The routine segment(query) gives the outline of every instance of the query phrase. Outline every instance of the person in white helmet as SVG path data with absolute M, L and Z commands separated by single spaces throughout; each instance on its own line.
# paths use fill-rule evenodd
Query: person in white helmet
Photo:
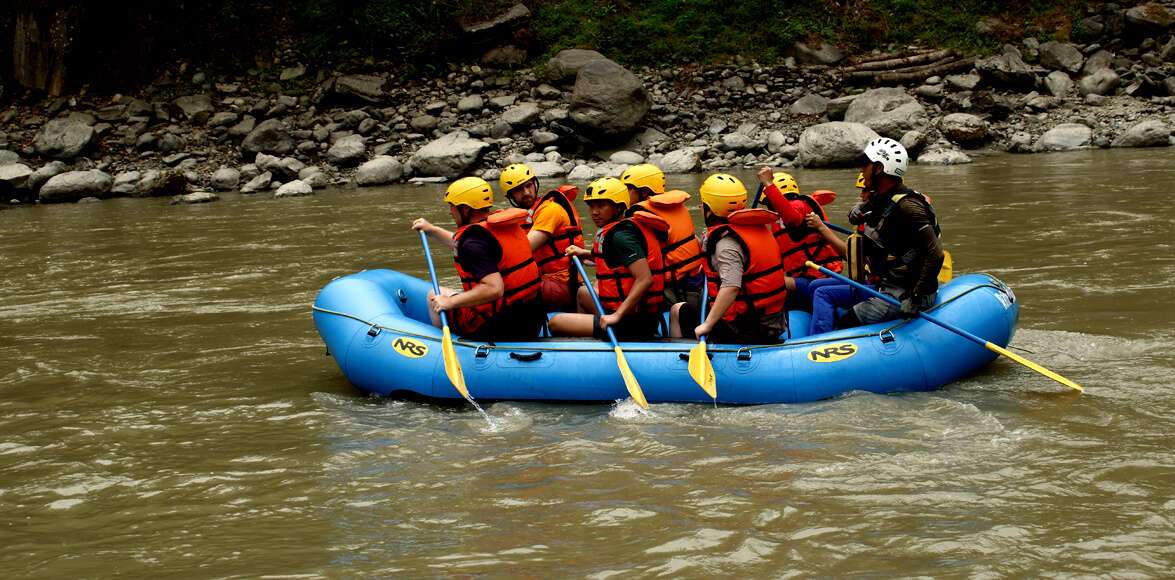
M 849 222 L 855 225 L 863 224 L 868 241 L 867 260 L 879 291 L 892 296 L 902 302 L 899 308 L 877 298 L 870 298 L 854 305 L 836 326 L 845 327 L 875 323 L 902 317 L 911 317 L 933 306 L 937 297 L 938 275 L 944 260 L 939 228 L 933 208 L 926 196 L 906 186 L 904 180 L 909 158 L 905 148 L 893 139 L 879 138 L 868 142 L 862 157 L 862 173 L 864 180 L 860 202 L 849 213 Z

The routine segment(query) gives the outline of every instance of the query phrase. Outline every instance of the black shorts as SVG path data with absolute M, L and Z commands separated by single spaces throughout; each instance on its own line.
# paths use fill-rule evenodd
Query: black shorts
M 536 300 L 531 302 L 513 305 L 502 310 L 471 333 L 460 335 L 465 339 L 473 341 L 487 341 L 504 342 L 533 340 L 537 338 L 546 320 L 545 308 L 542 302 Z M 455 324 L 454 331 L 459 330 Z
M 728 344 L 776 344 L 781 342 L 780 335 L 786 328 L 786 319 L 779 315 L 762 317 L 754 313 L 745 313 L 733 321 L 720 320 L 707 338 L 708 342 Z M 694 334 L 694 330 L 700 323 L 699 310 L 689 303 L 683 304 L 679 312 L 679 321 L 684 338 L 697 338 Z
M 630 313 L 611 327 L 618 340 L 647 340 L 655 338 L 664 318 L 660 314 L 644 313 Z M 593 337 L 603 340 L 608 340 L 606 331 L 600 328 L 600 315 L 596 314 L 593 319 Z

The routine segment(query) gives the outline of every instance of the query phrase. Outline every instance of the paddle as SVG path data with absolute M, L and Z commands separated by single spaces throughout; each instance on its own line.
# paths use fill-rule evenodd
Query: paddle
M 469 402 L 475 404 L 466 386 L 462 370 L 456 355 L 445 311 L 440 311 L 439 315 L 442 326 L 442 352 L 446 375 L 459 393 Z M 426 233 L 421 230 L 420 235 L 435 296 L 440 294 L 440 289 Z
M 923 312 L 918 312 L 918 316 L 926 320 L 999 354 L 1007 357 L 1053 380 L 1078 391 L 1084 391 L 1081 386 L 1052 371 L 966 331 Z M 892 305 L 900 306 L 900 302 L 892 297 L 881 293 L 840 274 L 819 266 L 808 260 L 806 265 L 851 285 L 855 288 L 873 296 L 881 299 Z
M 716 401 L 716 380 L 712 364 L 707 354 L 706 337 L 703 335 L 698 337 L 699 343 L 690 349 L 688 363 L 688 371 L 690 375 L 707 394 Z M 708 283 L 704 283 L 700 308 L 700 321 L 704 323 L 706 319 L 709 294 Z
M 627 389 L 633 400 L 643 409 L 648 409 L 648 405 L 640 386 L 630 369 L 619 344 L 611 327 L 607 327 L 606 331 L 615 351 L 618 367 Z M 576 267 L 593 302 L 597 312 L 602 316 L 605 312 L 592 284 L 588 283 L 589 278 L 581 262 L 577 256 L 570 256 L 571 261 Z

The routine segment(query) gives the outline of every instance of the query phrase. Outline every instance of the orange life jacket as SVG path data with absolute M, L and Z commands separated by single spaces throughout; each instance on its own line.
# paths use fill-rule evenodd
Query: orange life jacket
M 734 211 L 728 217 L 728 222 L 707 229 L 704 266 L 711 305 L 716 298 L 720 288 L 721 281 L 713 262 L 718 242 L 725 237 L 733 237 L 742 247 L 745 257 L 742 285 L 738 298 L 723 315 L 723 320 L 731 321 L 747 312 L 753 312 L 761 316 L 775 314 L 783 309 L 787 294 L 786 279 L 781 258 L 769 225 L 779 222 L 777 214 L 765 209 L 758 208 Z
M 532 209 L 531 215 L 537 214 L 540 207 L 546 204 L 557 204 L 569 217 L 569 225 L 562 226 L 548 237 L 547 241 L 533 251 L 535 261 L 544 276 L 557 273 L 568 274 L 570 267 L 570 260 L 565 254 L 566 247 L 573 245 L 584 247 L 580 218 L 572 202 L 578 194 L 577 187 L 569 185 L 564 185 L 548 193 L 536 201 Z M 532 225 L 528 223 L 524 227 L 528 231 Z
M 473 332 L 507 306 L 537 300 L 540 288 L 540 273 L 532 255 L 523 225 L 528 215 L 526 210 L 511 208 L 491 213 L 485 221 L 460 227 L 454 234 L 454 244 L 459 249 L 462 237 L 472 228 L 484 228 L 499 245 L 502 251 L 502 256 L 498 263 L 498 272 L 503 277 L 504 289 L 502 297 L 493 302 L 467 307 L 475 312 L 470 328 L 464 328 L 464 332 Z M 456 268 L 464 290 L 469 291 L 479 283 L 458 261 L 455 254 Z
M 786 275 L 793 277 L 822 278 L 827 276 L 816 270 L 806 267 L 806 261 L 810 261 L 838 273 L 843 270 L 843 259 L 832 246 L 817 231 L 807 227 L 786 228 L 778 220 L 771 229 L 783 261 Z M 791 202 L 800 201 L 806 204 L 808 208 L 823 220 L 828 220 L 822 207 L 811 196 L 789 193 L 784 196 Z
M 686 279 L 697 275 L 701 270 L 702 247 L 700 241 L 696 235 L 691 215 L 685 203 L 691 196 L 686 192 L 674 190 L 662 194 L 654 195 L 634 206 L 633 212 L 643 210 L 659 216 L 669 224 L 667 243 L 663 247 L 666 284 L 674 285 Z
M 663 306 L 664 278 L 662 252 L 663 245 L 668 236 L 669 224 L 659 216 L 646 212 L 636 212 L 632 216 L 607 224 L 596 233 L 592 250 L 597 272 L 597 293 L 601 304 L 608 313 L 615 312 L 631 292 L 635 279 L 634 275 L 623 265 L 612 267 L 606 263 L 603 250 L 619 227 L 637 229 L 652 276 L 652 283 L 636 307 L 635 312 L 659 313 Z

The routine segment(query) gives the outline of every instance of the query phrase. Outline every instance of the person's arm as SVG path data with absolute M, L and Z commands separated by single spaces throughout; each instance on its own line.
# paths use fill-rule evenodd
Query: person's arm
M 552 237 L 549 233 L 532 228 L 527 234 L 528 243 L 532 251 L 537 249 L 548 241 Z
M 834 232 L 813 212 L 807 215 L 805 219 L 806 225 L 819 233 L 839 255 L 843 257 L 847 255 L 847 243 Z
M 449 310 L 466 307 L 476 306 L 497 301 L 504 295 L 504 282 L 500 273 L 495 272 L 485 276 L 479 280 L 477 285 L 471 289 L 451 296 L 432 296 L 432 304 L 435 311 Z
M 695 330 L 695 336 L 709 334 L 717 323 L 725 314 L 737 298 L 742 289 L 745 260 L 745 256 L 739 243 L 732 238 L 726 237 L 717 242 L 713 261 L 719 277 L 719 290 L 705 320 Z
M 722 318 L 735 301 L 740 293 L 740 288 L 736 287 L 722 287 L 719 291 L 709 311 L 705 320 L 695 328 L 695 337 L 710 334 L 714 327 Z
M 422 231 L 431 237 L 441 242 L 451 249 L 455 249 L 455 245 L 453 233 L 445 229 L 430 223 L 425 218 L 419 218 L 413 221 L 411 228 L 416 231 Z
M 763 187 L 763 194 L 770 209 L 779 215 L 784 225 L 788 227 L 798 227 L 804 223 L 804 213 L 796 209 L 772 181 L 773 173 L 770 167 L 764 166 L 758 171 L 758 177 Z
M 922 259 L 921 267 L 917 281 L 913 288 L 913 295 L 918 298 L 926 298 L 933 294 L 937 291 L 937 277 L 944 260 L 944 254 L 940 240 L 934 229 L 934 225 L 924 204 L 911 200 L 903 200 L 900 206 L 912 232 L 912 246 Z
M 528 241 L 532 251 L 536 249 L 547 242 L 559 228 L 570 224 L 570 219 L 562 207 L 553 202 L 548 202 L 539 205 L 532 217 L 532 225 L 527 235 Z
M 601 317 L 601 327 L 606 328 L 617 323 L 636 307 L 643 299 L 645 294 L 652 285 L 652 273 L 646 258 L 641 258 L 627 265 L 627 267 L 634 277 L 634 281 L 631 290 L 615 312 Z

